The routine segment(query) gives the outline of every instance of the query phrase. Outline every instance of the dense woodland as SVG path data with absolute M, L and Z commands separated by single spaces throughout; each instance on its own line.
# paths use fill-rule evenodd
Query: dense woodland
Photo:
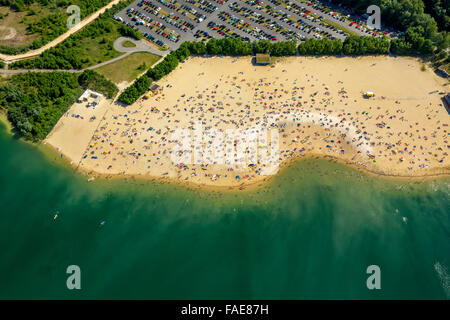
M 66 10 L 70 5 L 78 5 L 80 8 L 81 18 L 83 18 L 109 3 L 111 0 L 70 0 L 72 1 L 60 0 L 53 1 L 47 0 L 0 0 L 0 6 L 9 6 L 12 10 L 22 12 L 28 12 L 28 15 L 36 15 L 35 11 L 30 9 L 30 4 L 36 4 L 43 8 L 58 9 L 57 12 L 51 14 L 43 17 L 38 21 L 34 23 L 29 23 L 27 27 L 27 32 L 39 35 L 39 38 L 28 45 L 19 47 L 0 46 L 0 52 L 7 54 L 16 54 L 39 48 L 54 39 L 68 30 L 66 24 L 68 17 Z
M 434 18 L 437 23 L 440 30 L 446 31 L 450 31 L 450 0 L 424 0 L 425 7 L 424 11 L 429 14 Z
M 0 106 L 8 111 L 8 118 L 13 125 L 18 135 L 35 142 L 44 139 L 59 119 L 77 99 L 85 89 L 89 88 L 100 92 L 108 96 L 114 95 L 117 91 L 115 85 L 93 71 L 88 70 L 80 74 L 61 72 L 37 73 L 28 73 L 15 75 L 8 79 L 7 84 L 0 87 Z

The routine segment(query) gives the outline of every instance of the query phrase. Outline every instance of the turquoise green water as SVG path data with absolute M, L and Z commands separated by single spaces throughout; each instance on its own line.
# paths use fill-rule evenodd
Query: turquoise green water
M 53 160 L 34 147 L 13 139 L 1 127 L 0 132 L 0 298 L 66 298 L 231 299 L 373 299 L 449 298 L 450 242 L 449 179 L 423 183 L 385 180 L 368 176 L 341 165 L 321 160 L 302 161 L 284 171 L 266 188 L 249 193 L 233 194 L 208 193 L 149 182 L 95 181 L 91 183 Z M 66 268 L 70 265 L 80 265 L 82 290 L 68 290 L 66 286 Z M 368 290 L 366 286 L 366 267 L 374 264 L 381 267 L 381 290 Z M 60 215 L 55 221 L 53 217 L 58 210 Z

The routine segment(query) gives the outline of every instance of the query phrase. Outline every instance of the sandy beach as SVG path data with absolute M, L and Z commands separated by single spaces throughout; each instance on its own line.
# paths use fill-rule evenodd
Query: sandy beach
M 274 175 L 264 171 L 270 166 L 260 158 L 252 159 L 249 154 L 252 142 L 256 139 L 258 148 L 268 152 L 275 141 L 269 132 L 278 132 L 278 152 L 269 154 L 270 164 L 280 168 L 300 158 L 315 156 L 334 158 L 366 171 L 389 176 L 416 177 L 446 175 L 450 173 L 448 153 L 448 125 L 450 117 L 443 104 L 442 98 L 448 91 L 448 81 L 437 76 L 429 69 L 421 71 L 422 63 L 415 58 L 373 57 L 344 58 L 322 57 L 296 57 L 276 59 L 272 66 L 253 66 L 250 57 L 189 58 L 170 74 L 159 81 L 159 93 L 125 108 L 106 99 L 95 109 L 77 103 L 63 116 L 44 142 L 52 146 L 82 172 L 88 175 L 113 177 L 128 176 L 165 180 L 214 188 L 239 188 L 262 183 Z M 230 155 L 236 155 L 236 150 L 246 138 L 245 158 L 233 163 L 228 161 Z M 182 129 L 191 134 L 188 140 L 175 139 L 173 135 Z M 227 133 L 230 129 L 239 134 L 228 143 Z M 362 95 L 368 91 L 375 92 L 375 97 L 368 99 Z M 185 161 L 174 161 L 173 150 Z M 254 137 L 269 136 L 266 142 Z M 195 142 L 200 132 L 201 145 Z

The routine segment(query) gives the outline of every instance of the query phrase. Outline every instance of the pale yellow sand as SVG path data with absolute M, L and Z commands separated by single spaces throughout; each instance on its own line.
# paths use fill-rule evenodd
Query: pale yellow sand
M 73 161 L 73 165 L 78 165 L 92 138 L 101 121 L 103 116 L 113 101 L 103 98 L 95 108 L 91 107 L 87 107 L 87 102 L 76 103 L 64 114 L 50 133 L 46 138 L 44 143 L 48 143 L 56 149 L 58 153 L 62 153 L 67 157 L 69 161 Z M 79 115 L 80 117 L 74 117 L 74 115 Z
M 201 121 L 203 129 L 210 127 L 224 131 L 228 129 L 270 128 L 280 130 L 280 168 L 294 159 L 314 155 L 336 158 L 377 174 L 403 176 L 421 176 L 449 174 L 448 114 L 441 99 L 448 89 L 448 82 L 438 77 L 430 70 L 421 71 L 421 61 L 410 58 L 376 57 L 348 58 L 324 58 L 296 57 L 279 59 L 272 67 L 253 66 L 249 57 L 235 58 L 216 58 L 190 58 L 158 83 L 164 88 L 158 95 L 126 107 L 111 104 L 93 137 L 91 133 L 95 124 L 88 121 L 63 117 L 47 139 L 50 144 L 61 149 L 64 154 L 78 163 L 81 170 L 92 175 L 128 175 L 170 180 L 204 186 L 233 187 L 254 185 L 271 177 L 259 174 L 265 165 L 255 163 L 254 167 L 220 164 L 188 164 L 181 168 L 171 161 L 170 152 L 176 144 L 170 135 L 178 128 L 193 129 L 194 121 Z M 362 95 L 364 91 L 373 91 L 377 96 L 372 99 L 364 99 Z M 103 117 L 104 111 L 100 107 L 95 112 L 99 120 Z

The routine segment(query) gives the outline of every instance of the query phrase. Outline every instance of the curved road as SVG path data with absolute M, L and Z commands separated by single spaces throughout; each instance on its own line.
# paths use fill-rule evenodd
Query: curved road
M 147 43 L 143 39 L 139 41 L 128 37 L 118 37 L 114 42 L 113 46 L 116 51 L 120 52 L 124 52 L 128 54 L 135 52 L 148 52 L 157 55 L 164 55 L 170 52 L 168 51 L 170 50 L 162 51 L 161 51 L 153 47 Z M 123 44 L 126 40 L 135 44 L 135 47 L 124 47 Z
M 160 51 L 145 43 L 145 41 L 137 41 L 131 38 L 125 37 L 120 37 L 114 41 L 114 49 L 120 52 L 124 52 L 124 54 L 117 57 L 90 67 L 85 68 L 77 70 L 78 69 L 17 69 L 13 70 L 5 69 L 0 69 L 0 74 L 11 75 L 24 73 L 31 72 L 59 72 L 80 73 L 86 70 L 93 70 L 109 64 L 120 60 L 136 52 L 146 52 L 154 54 L 163 57 L 170 52 L 168 51 Z M 123 41 L 130 41 L 136 44 L 136 47 L 127 48 L 122 46 Z

